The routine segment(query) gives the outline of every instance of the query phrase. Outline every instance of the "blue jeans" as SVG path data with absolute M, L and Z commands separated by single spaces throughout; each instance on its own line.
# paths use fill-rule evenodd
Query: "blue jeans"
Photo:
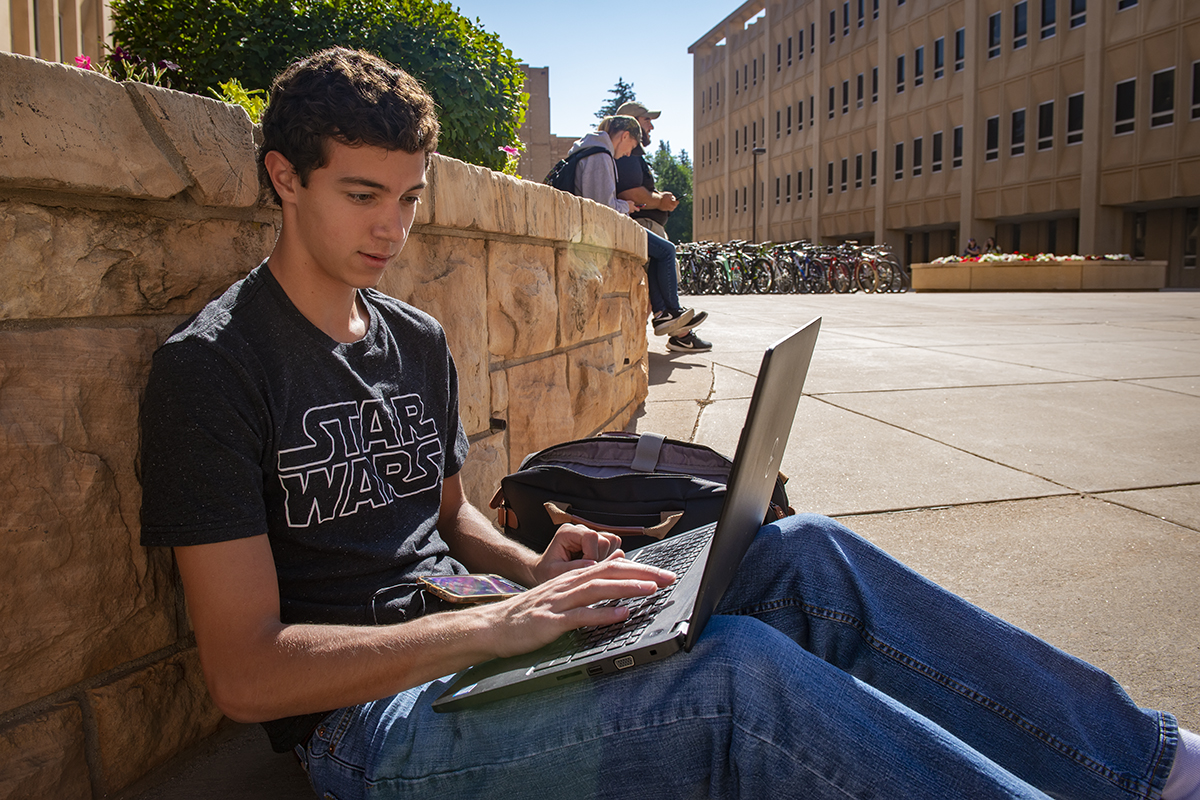
M 1171 767 L 1179 731 L 1171 715 L 1138 708 L 1109 676 L 944 591 L 830 519 L 803 515 L 763 527 L 696 648 L 658 663 L 461 712 L 437 714 L 429 706 L 447 684 L 443 679 L 380 701 L 332 713 L 300 752 L 317 793 L 339 800 L 382 797 L 463 798 L 713 797 L 921 800 L 1016 798 L 1157 798 Z
M 676 312 L 681 310 L 678 294 L 678 279 L 676 271 L 676 252 L 674 244 L 647 229 L 647 252 L 649 260 L 647 266 L 649 298 L 653 312 L 667 311 Z

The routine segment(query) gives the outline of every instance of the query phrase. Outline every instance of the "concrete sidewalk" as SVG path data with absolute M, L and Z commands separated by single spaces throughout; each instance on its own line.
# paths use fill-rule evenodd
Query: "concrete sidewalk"
M 936 581 L 1115 675 L 1141 704 L 1173 711 L 1184 726 L 1200 729 L 1200 347 L 1200 292 L 1138 293 L 941 294 L 702 297 L 684 298 L 711 313 L 701 332 L 716 345 L 711 354 L 668 354 L 664 339 L 651 337 L 649 400 L 633 428 L 704 443 L 732 456 L 764 347 L 815 316 L 823 316 L 822 332 L 784 461 L 790 499 L 797 509 L 829 513 Z M 223 797 L 230 799 L 313 797 L 292 757 L 272 755 L 258 726 L 231 726 L 199 752 L 157 773 L 124 795 L 142 800 Z
M 669 354 L 661 337 L 651 342 L 649 399 L 634 428 L 701 442 L 732 456 L 764 346 L 817 315 L 823 317 L 822 330 L 783 464 L 790 498 L 796 509 L 830 514 L 942 585 L 1112 673 L 1141 705 L 1172 710 L 1186 727 L 1200 728 L 1200 292 L 1090 293 L 720 296 L 683 298 L 711 315 L 700 332 L 716 346 L 710 354 Z

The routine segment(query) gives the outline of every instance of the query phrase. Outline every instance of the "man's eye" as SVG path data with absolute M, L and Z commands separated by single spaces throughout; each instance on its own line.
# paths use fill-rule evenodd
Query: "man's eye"
M 408 196 L 402 197 L 402 202 L 409 205 L 414 205 L 419 203 L 421 199 L 419 195 L 412 195 Z
M 360 203 L 365 203 L 370 201 L 374 197 L 370 194 L 360 193 L 352 193 L 348 196 L 353 202 Z

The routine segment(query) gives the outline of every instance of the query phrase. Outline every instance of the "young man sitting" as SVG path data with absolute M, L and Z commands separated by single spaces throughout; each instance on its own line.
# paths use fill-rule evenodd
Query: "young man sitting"
M 372 289 L 404 245 L 426 186 L 426 163 L 439 134 L 432 101 L 408 75 L 373 56 L 335 48 L 293 64 L 276 81 L 263 122 L 261 169 L 280 199 L 284 223 L 272 255 L 171 336 L 156 354 L 142 411 L 143 543 L 174 548 L 208 688 L 221 710 L 235 720 L 264 722 L 277 749 L 295 749 L 319 796 L 340 798 L 614 797 L 1001 798 L 1189 798 L 1200 795 L 1200 745 L 1169 714 L 1137 708 L 1111 678 L 931 584 L 830 519 L 800 515 L 763 528 L 696 648 L 646 667 L 446 715 L 430 709 L 451 673 L 495 657 L 529 652 L 578 627 L 616 622 L 627 612 L 595 605 L 606 599 L 649 595 L 674 580 L 672 574 L 623 560 L 617 537 L 567 524 L 540 555 L 505 539 L 464 498 L 459 473 L 469 448 L 459 418 L 456 374 L 442 329 L 429 315 Z M 416 587 L 418 576 L 496 572 L 532 588 L 506 601 L 454 610 Z

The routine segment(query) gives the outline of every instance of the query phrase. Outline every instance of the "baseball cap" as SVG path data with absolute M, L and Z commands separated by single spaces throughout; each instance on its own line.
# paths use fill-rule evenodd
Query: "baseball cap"
M 616 114 L 620 115 L 636 117 L 646 117 L 652 120 L 657 118 L 661 115 L 661 111 L 653 111 L 649 110 L 642 104 L 634 101 L 630 101 L 621 105 L 617 110 Z

